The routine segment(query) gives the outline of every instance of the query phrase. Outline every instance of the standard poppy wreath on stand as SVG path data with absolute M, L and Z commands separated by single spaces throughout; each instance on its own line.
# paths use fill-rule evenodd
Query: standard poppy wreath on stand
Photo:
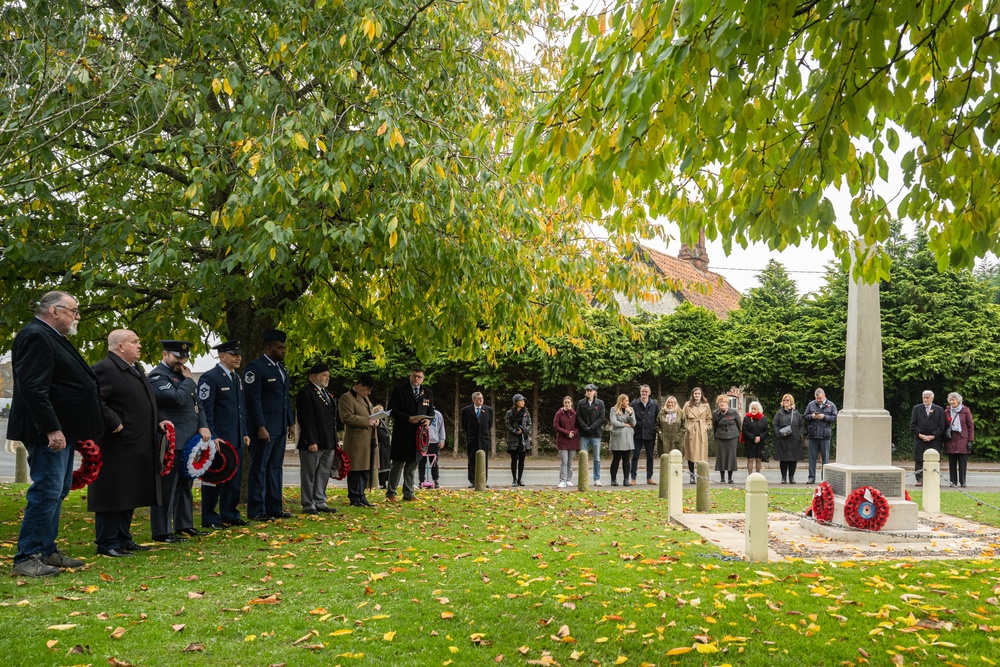
M 72 478 L 71 490 L 77 490 L 86 487 L 96 480 L 102 466 L 102 456 L 99 446 L 92 440 L 86 440 L 84 441 L 78 441 L 75 446 L 75 451 L 80 453 L 82 460 L 80 468 L 73 471 Z
M 167 447 L 164 453 L 164 457 L 160 476 L 166 476 L 170 474 L 174 465 L 176 457 L 176 437 L 175 430 L 172 424 L 169 423 L 165 425 L 164 432 L 167 442 Z
M 331 469 L 331 478 L 339 481 L 346 478 L 350 470 L 350 459 L 346 452 L 343 449 L 339 448 L 334 450 L 334 464 Z
M 854 490 L 846 498 L 844 509 L 845 520 L 849 526 L 864 530 L 878 531 L 882 529 L 886 523 L 889 516 L 889 503 L 881 492 L 873 487 L 865 486 Z
M 834 494 L 830 484 L 824 481 L 815 489 L 811 507 L 811 516 L 819 523 L 830 523 L 834 514 Z
M 216 445 L 214 439 L 202 440 L 201 435 L 195 434 L 184 446 L 181 456 L 182 473 L 189 479 L 198 479 L 209 469 L 216 452 Z

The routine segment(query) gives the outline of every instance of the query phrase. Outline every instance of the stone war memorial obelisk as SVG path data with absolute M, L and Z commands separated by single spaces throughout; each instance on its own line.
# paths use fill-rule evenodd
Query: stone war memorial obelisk
M 824 478 L 833 488 L 835 506 L 832 523 L 845 525 L 844 508 L 846 497 L 855 489 L 868 486 L 878 489 L 889 503 L 889 517 L 881 532 L 891 533 L 895 531 L 918 532 L 918 509 L 916 504 L 905 499 L 905 470 L 892 465 L 892 418 L 884 407 L 879 285 L 855 281 L 851 278 L 849 285 L 845 378 L 843 408 L 839 413 L 836 429 L 836 460 L 824 467 Z M 851 531 L 809 522 L 809 529 L 830 536 L 842 537 Z M 871 534 L 853 533 L 867 540 Z

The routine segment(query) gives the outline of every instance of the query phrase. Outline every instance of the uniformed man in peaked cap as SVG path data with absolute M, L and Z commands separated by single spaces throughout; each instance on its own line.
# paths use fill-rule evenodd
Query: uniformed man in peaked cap
M 154 540 L 164 542 L 184 541 L 189 536 L 205 535 L 194 526 L 192 499 L 192 480 L 180 473 L 179 456 L 187 442 L 196 436 L 207 442 L 211 437 L 205 412 L 198 397 L 198 387 L 187 364 L 194 346 L 193 342 L 180 340 L 161 340 L 162 350 L 160 364 L 153 368 L 148 377 L 153 388 L 158 410 L 162 418 L 170 420 L 175 427 L 175 460 L 171 472 L 161 478 L 162 504 L 150 509 L 151 532 Z
M 244 447 L 249 444 L 246 420 L 243 381 L 238 371 L 242 358 L 239 339 L 214 345 L 219 357 L 219 363 L 200 377 L 198 397 L 204 410 L 208 427 L 213 437 L 220 438 L 230 443 L 236 451 L 241 466 L 231 480 L 216 486 L 202 482 L 202 526 L 214 529 L 249 524 L 240 515 L 238 508 L 240 496 L 241 470 L 244 458 Z

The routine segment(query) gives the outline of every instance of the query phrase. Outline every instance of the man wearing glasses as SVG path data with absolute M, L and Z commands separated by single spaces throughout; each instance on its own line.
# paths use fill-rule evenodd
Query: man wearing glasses
M 13 396 L 8 428 L 8 439 L 21 441 L 27 450 L 32 484 L 28 489 L 12 574 L 33 577 L 58 575 L 60 569 L 82 567 L 85 562 L 62 555 L 56 546 L 62 501 L 69 493 L 72 480 L 74 447 L 77 441 L 98 438 L 104 433 L 98 378 L 66 337 L 76 334 L 80 315 L 77 300 L 65 291 L 51 291 L 42 296 L 36 306 L 34 317 L 16 336 L 12 346 Z

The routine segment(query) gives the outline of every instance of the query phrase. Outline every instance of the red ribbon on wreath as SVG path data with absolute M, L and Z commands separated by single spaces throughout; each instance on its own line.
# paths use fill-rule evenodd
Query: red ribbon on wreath
M 877 531 L 882 529 L 886 523 L 889 516 L 889 503 L 879 490 L 870 486 L 865 486 L 856 489 L 847 496 L 844 509 L 845 520 L 849 526 L 859 529 Z
M 812 501 L 811 510 L 811 515 L 817 522 L 827 524 L 832 520 L 834 513 L 834 494 L 830 484 L 824 481 L 815 489 Z
M 347 477 L 350 470 L 350 459 L 346 452 L 341 448 L 334 449 L 334 464 L 331 469 L 331 478 L 339 481 Z
M 99 446 L 92 440 L 87 440 L 83 441 L 78 441 L 75 446 L 75 450 L 80 453 L 82 460 L 80 468 L 73 471 L 72 478 L 71 490 L 77 490 L 85 487 L 91 484 L 97 478 L 102 466 L 102 458 Z
M 170 474 L 174 465 L 176 456 L 176 436 L 174 427 L 171 423 L 167 423 L 164 428 L 164 432 L 167 442 L 167 447 L 164 452 L 164 456 L 160 473 L 161 478 Z

